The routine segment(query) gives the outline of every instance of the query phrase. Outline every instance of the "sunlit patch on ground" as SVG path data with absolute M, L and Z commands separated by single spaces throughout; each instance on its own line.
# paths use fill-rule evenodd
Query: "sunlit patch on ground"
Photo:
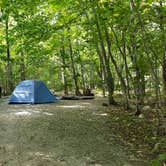
M 64 108 L 86 108 L 84 106 L 80 105 L 60 105 L 62 106 L 57 106 L 55 107 Z
M 42 153 L 44 152 L 34 152 L 36 153 L 32 153 L 31 155 L 36 156 L 40 156 L 46 158 L 50 158 L 54 156 L 47 154 Z
M 106 113 L 93 113 L 94 115 L 101 116 L 108 116 L 108 114 Z
M 54 114 L 46 112 L 43 112 L 44 116 L 45 115 L 53 116 Z
M 32 110 L 32 112 L 38 114 L 42 112 L 38 111 Z
M 20 111 L 22 112 L 18 112 L 14 113 L 15 115 L 20 116 L 27 116 L 32 115 L 32 113 L 25 111 Z

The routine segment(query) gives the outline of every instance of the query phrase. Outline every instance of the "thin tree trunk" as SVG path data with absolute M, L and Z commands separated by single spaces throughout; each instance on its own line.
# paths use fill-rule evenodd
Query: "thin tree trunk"
M 101 77 L 102 90 L 104 98 L 106 94 L 105 90 L 106 91 L 105 87 L 106 79 L 106 70 L 102 54 L 101 53 L 98 43 L 98 39 L 96 37 L 94 33 L 94 30 L 93 32 L 93 37 L 96 48 L 97 53 L 99 58 L 100 63 L 100 67 L 101 73 L 99 70 L 98 74 L 100 79 Z M 94 29 L 92 28 L 91 28 L 90 24 L 91 22 L 87 13 L 85 9 L 85 15 L 87 20 L 89 24 L 89 29 Z M 82 0 L 80 0 L 80 4 L 83 8 L 82 4 L 83 4 Z
M 79 59 L 81 70 L 81 76 L 83 88 L 83 93 L 84 95 L 86 90 L 85 77 L 85 69 L 84 65 L 82 61 L 81 55 L 80 54 L 78 50 L 78 53 Z
M 141 107 L 140 107 L 143 102 L 141 98 L 140 89 L 141 82 L 140 79 L 141 81 L 141 76 L 139 67 L 137 63 L 137 55 L 136 46 L 135 42 L 134 37 L 133 35 L 130 36 L 131 40 L 131 50 L 128 46 L 128 51 L 131 58 L 132 63 L 133 65 L 134 71 L 133 75 L 134 74 L 133 84 L 135 97 L 136 97 L 136 114 L 140 114 L 141 112 Z
M 75 67 L 74 63 L 73 52 L 70 38 L 69 40 L 69 46 L 70 54 L 71 64 L 73 75 L 74 82 L 75 86 L 75 94 L 77 95 L 81 95 L 80 90 L 79 92 L 78 80 Z
M 104 65 L 101 64 L 101 60 L 100 63 L 100 69 L 99 74 L 100 72 L 99 77 L 100 79 L 101 77 L 101 84 L 103 97 L 107 96 L 106 95 L 105 82 L 105 73 L 104 75 L 105 70 L 104 72 L 105 69 L 103 69 Z
M 66 61 L 64 55 L 65 57 L 65 49 L 63 45 L 60 51 L 60 53 L 62 61 L 62 65 L 63 73 L 63 77 L 64 91 L 64 95 L 68 95 L 68 90 L 67 79 L 66 74 L 67 76 L 66 71 Z
M 5 37 L 6 41 L 6 47 L 7 61 L 7 94 L 10 94 L 13 88 L 12 79 L 12 74 L 11 59 L 10 50 L 9 35 L 9 17 L 7 14 L 5 21 L 5 29 L 6 27 L 5 31 L 6 39 Z
M 130 0 L 130 2 L 132 10 L 135 10 L 137 18 L 138 18 L 139 24 L 141 28 L 142 42 L 144 49 L 145 52 L 148 58 L 148 61 L 151 67 L 152 74 L 155 84 L 156 100 L 156 106 L 158 107 L 160 106 L 159 101 L 160 103 L 159 93 L 160 95 L 159 79 L 157 75 L 157 73 L 155 69 L 157 67 L 154 67 L 154 65 L 151 59 L 149 49 L 148 51 L 147 43 L 145 37 L 145 31 L 144 26 L 142 22 L 142 20 L 140 14 L 138 10 L 135 6 L 134 0 Z
M 162 71 L 163 87 L 163 92 L 165 100 L 166 102 L 166 50 L 163 58 Z
M 96 69 L 97 73 L 99 78 L 100 78 L 100 86 L 102 89 L 102 93 L 104 98 L 106 96 L 105 87 L 105 80 L 103 72 L 103 69 L 101 68 L 103 68 L 100 62 L 100 66 L 99 69 L 97 65 Z
M 115 104 L 114 97 L 113 99 L 114 87 L 114 81 L 111 70 L 110 69 L 110 62 L 109 58 L 106 53 L 105 46 L 104 48 L 104 43 L 101 30 L 100 28 L 98 16 L 95 8 L 94 4 L 92 4 L 93 13 L 96 21 L 96 26 L 99 38 L 100 45 L 102 53 L 103 58 L 104 60 L 106 71 L 106 79 L 108 91 L 108 98 L 109 104 Z
M 162 10 L 163 6 L 163 4 L 162 0 L 159 0 L 160 8 L 160 27 L 162 35 L 162 42 L 163 40 L 162 45 L 162 49 L 163 47 L 162 52 L 163 56 L 162 54 L 163 59 L 162 64 L 162 71 L 163 87 L 163 93 L 165 97 L 164 96 L 165 100 L 166 103 L 166 38 L 164 25 L 163 20 L 164 22 L 163 10 L 162 12 L 163 8 Z
M 25 59 L 23 54 L 21 52 L 20 63 L 20 75 L 21 81 L 25 80 L 26 79 L 25 72 Z
M 95 36 L 94 38 L 95 40 L 94 41 L 96 46 L 96 50 L 99 57 L 100 65 L 101 73 L 100 77 L 102 82 L 102 88 L 104 98 L 105 96 L 105 86 L 106 76 L 107 78 L 106 74 L 106 70 L 104 61 L 103 57 L 99 48 L 99 43 L 97 41 L 99 40 L 95 39 Z
M 115 70 L 121 83 L 122 88 L 125 98 L 125 108 L 128 109 L 129 107 L 127 92 L 127 88 L 125 82 L 121 73 L 119 70 L 119 69 L 115 60 L 111 51 L 111 44 L 107 28 L 104 22 L 105 35 L 106 37 L 107 46 L 109 57 L 110 57 L 113 64 L 115 68 Z
M 122 56 L 124 61 L 125 67 L 126 80 L 127 88 L 127 92 L 129 99 L 131 99 L 130 92 L 130 83 L 129 78 L 130 78 L 132 82 L 133 80 L 133 79 L 129 70 L 127 63 L 126 47 L 124 36 L 124 32 L 122 32 L 122 36 L 123 46 L 123 51 L 124 55 L 123 53 Z
M 131 20 L 132 32 L 130 36 L 131 45 L 131 49 L 128 49 L 130 57 L 131 57 L 131 60 L 133 64 L 135 75 L 134 78 L 134 88 L 136 99 L 136 113 L 134 114 L 139 115 L 141 112 L 141 107 L 140 107 L 143 101 L 142 102 L 140 91 L 141 79 L 141 75 L 139 67 L 137 63 L 138 59 L 138 53 L 136 45 L 135 34 L 135 30 L 134 19 L 136 18 L 132 17 Z M 130 3 L 130 9 L 133 13 L 133 5 L 131 1 L 133 0 L 131 0 Z
M 111 23 L 110 25 L 111 31 L 112 31 L 115 37 L 117 48 L 118 46 L 118 49 L 122 56 L 124 63 L 125 67 L 126 81 L 126 92 L 129 99 L 131 98 L 130 95 L 129 89 L 130 89 L 129 81 L 129 77 L 132 82 L 133 82 L 133 79 L 129 70 L 127 63 L 127 58 L 126 58 L 127 56 L 126 51 L 126 47 L 124 37 L 124 32 L 122 32 L 122 36 L 123 46 L 122 50 L 119 44 L 118 37 Z

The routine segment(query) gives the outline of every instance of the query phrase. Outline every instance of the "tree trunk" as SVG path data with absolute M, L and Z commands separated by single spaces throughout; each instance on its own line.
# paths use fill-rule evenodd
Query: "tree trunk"
M 141 76 L 140 69 L 138 65 L 138 53 L 136 45 L 135 34 L 136 33 L 135 30 L 134 18 L 135 19 L 132 15 L 131 19 L 132 31 L 132 32 L 130 36 L 131 45 L 131 49 L 129 48 L 128 47 L 129 55 L 130 55 L 134 70 L 134 90 L 136 98 L 136 113 L 134 114 L 139 115 L 141 112 L 141 107 L 140 107 L 142 103 L 141 94 L 140 95 Z M 130 9 L 132 13 L 133 11 L 133 5 L 132 0 L 130 0 Z
M 11 61 L 10 50 L 9 35 L 9 17 L 10 16 L 6 15 L 5 24 L 5 31 L 6 39 L 5 37 L 6 41 L 6 47 L 7 61 L 7 94 L 10 94 L 13 89 L 12 78 L 12 72 Z
M 104 67 L 103 62 L 102 64 L 100 59 L 100 68 L 97 70 L 99 70 L 98 73 L 100 79 L 101 77 L 101 84 L 103 97 L 107 96 L 106 95 L 105 82 L 105 68 L 102 67 Z M 99 53 L 100 55 L 99 56 L 101 57 L 101 53 Z
M 74 64 L 73 52 L 72 48 L 71 41 L 69 38 L 69 44 L 70 54 L 71 64 L 72 70 L 73 74 L 72 72 L 75 86 L 75 94 L 77 95 L 81 95 L 81 94 L 79 90 L 78 81 L 78 77 L 76 73 L 75 65 Z
M 102 90 L 104 98 L 106 94 L 105 90 L 106 91 L 105 87 L 106 79 L 106 70 L 104 62 L 103 57 L 99 48 L 98 40 L 95 34 L 94 35 L 94 30 L 93 33 L 93 37 L 96 48 L 97 53 L 99 58 L 100 64 L 100 72 L 97 68 L 98 72 L 99 78 L 101 78 Z M 89 24 L 89 29 L 94 29 L 92 28 L 91 27 L 91 22 L 87 13 L 85 9 L 85 15 L 87 20 Z M 83 8 L 82 4 L 83 4 L 82 0 L 80 0 L 80 4 Z
M 124 93 L 125 99 L 125 108 L 128 109 L 129 107 L 127 92 L 127 88 L 125 82 L 121 73 L 119 70 L 119 69 L 115 60 L 111 51 L 111 44 L 107 28 L 104 22 L 105 35 L 106 37 L 107 46 L 109 57 L 110 57 L 113 64 L 115 68 L 115 70 L 117 74 L 121 84 L 123 93 Z
M 160 14 L 159 12 L 160 16 L 160 27 L 162 35 L 162 42 L 163 40 L 162 45 L 162 49 L 163 47 L 162 52 L 163 61 L 162 64 L 162 70 L 163 86 L 163 92 L 165 100 L 166 103 L 166 38 L 164 25 L 163 21 L 164 23 L 163 9 L 162 10 L 163 6 L 162 0 L 159 0 L 160 8 Z
M 96 26 L 99 38 L 100 45 L 102 53 L 103 58 L 104 60 L 106 72 L 106 78 L 108 93 L 108 100 L 109 104 L 115 104 L 114 97 L 113 99 L 114 87 L 114 81 L 111 70 L 110 69 L 110 62 L 109 58 L 106 53 L 105 46 L 104 48 L 104 43 L 103 39 L 102 34 L 99 23 L 99 19 L 95 8 L 94 3 L 92 6 L 93 12 L 96 22 Z
M 80 55 L 79 50 L 78 52 L 79 60 L 81 68 L 81 76 L 83 88 L 82 87 L 83 91 L 83 93 L 84 95 L 86 90 L 85 79 L 85 70 L 84 65 L 82 61 L 82 59 Z
M 95 36 L 94 37 L 95 40 L 93 41 L 95 42 L 97 54 L 98 54 L 100 63 L 100 71 L 98 72 L 99 74 L 100 79 L 101 77 L 102 89 L 103 95 L 105 98 L 105 90 L 106 76 L 106 70 L 104 61 L 103 57 L 99 48 L 99 44 L 97 40 L 98 39 L 95 39 Z
M 139 24 L 141 28 L 141 32 L 140 30 L 142 37 L 142 44 L 144 48 L 145 54 L 147 55 L 149 64 L 150 64 L 151 68 L 152 75 L 155 83 L 156 100 L 156 107 L 159 107 L 160 105 L 160 97 L 159 99 L 160 90 L 159 83 L 160 85 L 158 74 L 157 76 L 156 65 L 154 65 L 152 60 L 151 59 L 149 50 L 147 46 L 147 42 L 145 38 L 146 31 L 145 30 L 144 25 L 143 23 L 139 12 L 135 5 L 134 0 L 130 0 L 131 7 L 134 12 L 135 10 L 136 15 L 138 19 Z M 156 56 L 156 55 L 153 50 L 153 45 L 152 47 L 152 53 L 154 54 L 155 58 L 159 58 L 157 57 Z M 151 43 L 151 41 L 147 41 L 150 43 Z
M 61 58 L 62 62 L 63 76 L 64 91 L 64 95 L 68 95 L 68 91 L 67 78 L 66 65 L 66 61 L 64 55 L 65 57 L 65 49 L 63 45 L 60 51 Z
M 166 50 L 163 58 L 162 70 L 163 84 L 163 92 L 165 100 L 166 102 Z
M 20 75 L 21 81 L 25 80 L 26 79 L 25 72 L 25 59 L 23 54 L 21 52 L 20 63 Z
M 133 81 L 133 79 L 130 72 L 127 64 L 127 60 L 126 47 L 124 36 L 124 32 L 122 32 L 122 38 L 123 44 L 123 48 L 121 48 L 119 43 L 117 34 L 114 29 L 112 25 L 110 24 L 111 31 L 113 32 L 116 42 L 116 44 L 120 53 L 121 53 L 124 63 L 125 68 L 126 82 L 126 90 L 127 96 L 130 100 L 131 96 L 130 98 L 130 90 L 129 92 L 130 86 L 130 84 L 129 77 L 132 83 Z

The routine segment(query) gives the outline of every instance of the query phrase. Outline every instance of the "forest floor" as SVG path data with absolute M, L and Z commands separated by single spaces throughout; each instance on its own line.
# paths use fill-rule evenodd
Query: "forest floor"
M 112 106 L 106 107 L 102 106 L 102 102 L 106 102 L 106 98 L 97 98 L 93 100 L 61 100 L 55 103 L 49 104 L 41 104 L 33 105 L 27 104 L 21 105 L 8 105 L 7 99 L 1 99 L 0 104 L 0 166 L 150 166 L 152 160 L 157 158 L 158 154 L 163 154 L 166 149 L 164 149 L 166 140 L 164 135 L 159 136 L 155 134 L 154 118 L 138 117 L 134 116 L 132 112 L 126 111 L 119 106 Z

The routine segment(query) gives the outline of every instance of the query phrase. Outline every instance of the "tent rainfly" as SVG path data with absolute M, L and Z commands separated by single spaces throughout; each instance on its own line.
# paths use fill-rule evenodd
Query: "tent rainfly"
M 38 103 L 48 103 L 53 102 L 58 99 L 53 95 L 42 81 L 38 80 L 26 80 L 24 81 L 23 81 L 18 84 L 9 98 L 9 103 L 29 103 L 33 104 Z

